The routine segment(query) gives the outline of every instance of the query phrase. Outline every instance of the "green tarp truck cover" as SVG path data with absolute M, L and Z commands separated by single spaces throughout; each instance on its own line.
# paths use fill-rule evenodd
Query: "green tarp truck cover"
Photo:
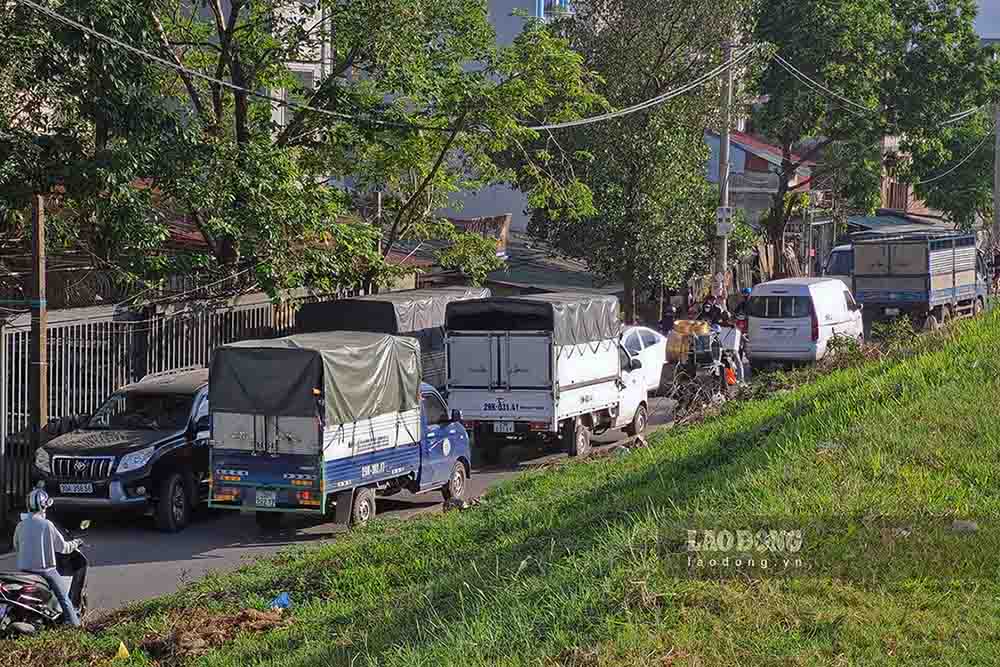
M 556 345 L 572 345 L 607 340 L 619 336 L 622 327 L 619 315 L 619 303 L 616 296 L 572 292 L 551 293 L 453 302 L 448 304 L 446 312 L 446 328 L 451 331 L 551 331 Z
M 277 339 L 244 341 L 226 345 L 214 353 L 209 376 L 209 397 L 212 411 L 256 415 L 311 417 L 317 415 L 317 401 L 323 400 L 326 424 L 343 424 L 384 414 L 418 408 L 421 371 L 419 343 L 411 338 L 365 332 L 327 332 L 295 335 Z

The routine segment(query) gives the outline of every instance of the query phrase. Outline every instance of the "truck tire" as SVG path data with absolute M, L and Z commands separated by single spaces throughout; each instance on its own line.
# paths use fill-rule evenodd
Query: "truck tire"
M 355 490 L 353 498 L 351 516 L 351 526 L 363 526 L 370 520 L 375 517 L 376 511 L 376 497 L 372 488 L 368 487 L 360 487 Z
M 448 483 L 441 489 L 445 502 L 452 500 L 462 500 L 466 490 L 466 481 L 467 479 L 465 465 L 460 461 L 456 461 L 453 466 Z
M 277 530 L 281 526 L 283 515 L 279 512 L 263 512 L 259 511 L 255 513 L 255 522 L 259 529 L 264 530 Z
M 641 403 L 638 407 L 631 423 L 626 427 L 625 432 L 629 435 L 634 437 L 641 434 L 645 429 L 648 422 L 648 415 L 645 403 Z
M 157 528 L 163 532 L 174 533 L 183 530 L 190 521 L 191 513 L 191 502 L 188 490 L 188 486 L 180 473 L 170 473 L 160 482 L 157 504 L 155 510 L 155 520 Z
M 591 453 L 591 433 L 589 428 L 580 420 L 574 420 L 572 428 L 572 438 L 569 445 L 568 452 L 570 457 L 586 458 Z

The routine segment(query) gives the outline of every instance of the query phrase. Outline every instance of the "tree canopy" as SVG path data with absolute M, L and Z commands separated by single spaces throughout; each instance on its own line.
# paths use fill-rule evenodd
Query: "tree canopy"
M 552 132 L 536 142 L 549 152 L 548 165 L 565 166 L 593 192 L 594 214 L 575 215 L 536 206 L 530 230 L 566 252 L 582 259 L 603 279 L 624 283 L 626 319 L 634 319 L 637 290 L 650 287 L 677 287 L 695 271 L 708 268 L 718 195 L 706 177 L 709 151 L 703 134 L 718 121 L 720 86 L 717 81 L 648 109 L 596 124 Z M 667 0 L 582 0 L 573 4 L 575 13 L 557 22 L 557 29 L 583 57 L 586 65 L 602 78 L 598 91 L 617 109 L 643 102 L 687 83 L 721 63 L 721 45 L 744 16 L 745 4 L 737 0 L 722 2 Z
M 541 168 L 525 121 L 574 118 L 599 102 L 580 57 L 539 22 L 529 22 L 511 46 L 497 46 L 484 0 L 290 1 L 159 0 L 141 4 L 110 0 L 69 0 L 57 9 L 63 15 L 174 64 L 167 68 L 17 3 L 0 10 L 13 47 L 0 56 L 0 72 L 13 81 L 13 98 L 40 112 L 0 115 L 0 185 L 7 210 L 22 208 L 31 191 L 58 192 L 64 202 L 57 220 L 67 228 L 67 239 L 81 241 L 96 254 L 141 274 L 169 268 L 157 251 L 171 214 L 195 223 L 211 250 L 196 263 L 228 271 L 247 270 L 268 290 L 303 284 L 340 288 L 378 285 L 406 270 L 388 260 L 396 242 L 444 238 L 454 241 L 439 260 L 479 279 L 496 264 L 495 246 L 455 229 L 439 213 L 456 191 L 490 183 L 517 183 L 539 205 L 587 211 L 586 189 Z M 521 150 L 526 160 L 516 168 L 498 163 L 493 156 L 512 149 Z M 374 192 L 382 193 L 381 216 L 364 214 Z M 258 93 L 308 106 L 310 110 L 262 98 Z

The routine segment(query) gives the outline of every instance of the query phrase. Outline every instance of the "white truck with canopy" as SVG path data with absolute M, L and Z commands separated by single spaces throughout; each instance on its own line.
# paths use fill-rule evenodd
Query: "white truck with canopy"
M 621 346 L 620 336 L 622 328 L 617 297 L 566 292 L 512 297 L 498 297 L 449 303 L 446 313 L 448 390 L 449 403 L 463 414 L 464 423 L 474 426 L 477 445 L 489 457 L 505 440 L 534 438 L 557 439 L 572 456 L 585 456 L 589 453 L 591 433 L 622 427 L 633 433 L 642 431 L 647 421 L 647 389 L 638 359 L 631 359 Z

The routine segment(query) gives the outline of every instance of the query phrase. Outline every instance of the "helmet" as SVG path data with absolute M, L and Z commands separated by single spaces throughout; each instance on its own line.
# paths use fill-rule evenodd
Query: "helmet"
M 44 489 L 36 488 L 29 493 L 27 500 L 27 505 L 29 512 L 35 513 L 44 511 L 52 506 L 54 502 Z
M 750 288 L 744 288 L 741 290 L 741 294 L 745 296 L 750 296 L 752 291 Z

